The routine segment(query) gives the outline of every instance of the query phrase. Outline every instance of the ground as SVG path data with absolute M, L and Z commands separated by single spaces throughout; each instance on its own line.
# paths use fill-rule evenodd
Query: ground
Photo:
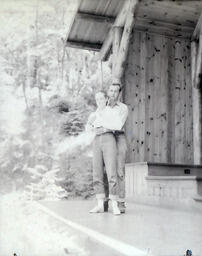
M 63 217 L 59 219 L 68 225 L 72 225 L 79 231 L 86 233 L 86 235 L 100 242 L 105 246 L 112 248 L 115 251 L 121 253 L 118 255 L 128 255 L 133 256 L 137 255 L 170 256 L 184 255 L 187 249 L 192 250 L 193 256 L 202 255 L 202 246 L 201 239 L 202 235 L 201 212 L 198 212 L 172 209 L 127 203 L 127 213 L 120 216 L 114 216 L 111 212 L 102 214 L 89 214 L 89 209 L 96 203 L 92 201 L 61 201 L 59 202 L 42 202 L 42 206 L 49 210 L 45 212 L 49 214 L 53 213 L 55 218 Z
M 0 256 L 11 256 L 15 253 L 19 256 L 56 256 L 54 255 L 63 256 L 69 255 L 76 256 L 85 256 L 89 254 L 82 244 L 78 245 L 77 237 L 59 221 L 51 217 L 40 210 L 33 206 L 33 202 L 23 200 L 22 195 L 16 193 L 7 195 L 1 197 L 0 204 L 0 244 Z
M 68 255 L 77 256 L 119 256 L 123 255 L 138 256 L 142 255 L 153 256 L 183 256 L 188 248 L 193 251 L 193 256 L 201 255 L 202 251 L 202 245 L 201 240 L 202 234 L 201 213 L 189 211 L 189 212 L 139 205 L 132 203 L 127 203 L 127 213 L 120 216 L 114 216 L 109 208 L 109 213 L 97 214 L 90 214 L 89 210 L 93 207 L 95 202 L 93 200 L 53 201 L 25 201 L 22 194 L 13 193 L 1 197 L 0 204 L 0 224 L 1 228 L 0 235 L 0 256 L 10 256 L 15 253 L 19 256 L 64 256 Z

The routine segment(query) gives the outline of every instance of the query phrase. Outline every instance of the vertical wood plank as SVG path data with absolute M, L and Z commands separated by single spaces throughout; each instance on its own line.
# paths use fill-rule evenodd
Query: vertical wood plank
M 139 78 L 138 73 L 139 72 L 138 67 L 139 59 L 138 54 L 138 50 L 140 46 L 138 38 L 138 33 L 134 34 L 134 32 L 131 37 L 131 39 L 128 57 L 127 64 L 127 68 L 125 74 L 125 83 L 127 88 L 127 92 L 126 101 L 128 103 L 129 111 L 129 115 L 127 129 L 127 133 L 129 144 L 129 149 L 130 155 L 129 157 L 130 161 L 134 162 L 138 161 L 138 147 L 137 143 L 138 137 L 138 130 L 137 121 L 138 117 L 137 112 L 138 114 L 137 106 L 136 87 L 135 85 Z
M 161 110 L 160 121 L 160 130 L 159 135 L 160 133 L 160 139 L 159 143 L 160 143 L 159 147 L 160 151 L 160 162 L 168 162 L 167 154 L 168 150 L 168 142 L 167 144 L 168 138 L 168 96 L 169 98 L 168 89 L 168 54 L 167 50 L 168 46 L 168 42 L 167 38 L 163 37 L 161 39 L 161 43 L 160 47 L 161 51 L 160 72 L 160 85 L 161 89 L 160 100 L 160 106 L 159 106 Z
M 182 47 L 181 50 L 181 54 L 182 64 L 181 66 L 182 72 L 181 76 L 182 74 L 181 80 L 182 78 L 181 89 L 181 100 L 180 98 L 181 106 L 181 124 L 180 122 L 181 130 L 181 150 L 184 151 L 179 154 L 181 154 L 180 161 L 181 163 L 185 163 L 187 162 L 186 155 L 186 128 L 187 130 L 186 123 L 186 92 L 188 88 L 187 86 L 187 82 L 185 78 L 186 76 L 186 57 L 187 59 L 186 52 L 186 42 L 185 40 L 181 40 Z
M 168 151 L 167 154 L 168 162 L 170 163 L 174 163 L 175 161 L 175 61 L 174 63 L 175 55 L 175 47 L 174 42 L 176 41 L 172 38 L 168 38 L 168 46 L 167 50 L 168 54 L 168 125 L 167 129 L 168 133 L 167 147 Z
M 182 64 L 182 56 L 181 52 L 182 46 L 182 41 L 176 39 L 175 42 L 174 47 L 175 45 L 175 56 L 174 60 L 175 66 L 175 111 L 175 161 L 176 163 L 180 163 L 183 149 L 182 146 L 182 135 L 181 116 L 181 106 L 182 86 L 183 73 Z
M 184 104 L 185 110 L 185 123 L 184 127 L 185 131 L 185 163 L 193 163 L 193 123 L 192 104 L 192 78 L 190 77 L 191 69 L 191 57 L 190 59 L 191 53 L 191 47 L 190 42 L 191 41 L 187 40 L 185 42 L 185 61 L 184 65 L 186 68 L 185 76 L 186 90 L 186 95 Z
M 152 143 L 153 149 L 152 147 L 153 155 L 153 161 L 158 162 L 160 162 L 160 131 L 161 129 L 160 124 L 160 120 L 161 116 L 163 113 L 161 107 L 161 91 L 160 76 L 165 74 L 161 74 L 161 50 L 162 38 L 160 35 L 156 35 L 153 39 L 153 71 L 153 88 L 152 95 L 153 113 L 151 117 L 150 118 L 152 125 L 153 123 L 152 139 L 153 137 Z
M 133 97 L 131 97 L 133 89 L 132 82 L 133 84 L 133 79 L 131 75 L 130 74 L 131 71 L 130 70 L 133 62 L 132 47 L 132 41 L 130 46 L 129 53 L 127 61 L 126 70 L 124 76 L 124 86 L 123 91 L 124 95 L 124 102 L 127 104 L 129 112 L 128 117 L 125 128 L 127 141 L 128 141 L 127 162 L 134 162 L 134 160 L 132 157 L 133 140 L 131 139 L 133 138 L 132 121 L 134 116 L 131 109 L 132 109 L 132 107 Z
M 152 157 L 152 125 L 150 118 L 151 117 L 153 112 L 152 105 L 152 93 L 153 87 L 152 89 L 153 83 L 152 79 L 153 75 L 153 71 L 152 54 L 152 35 L 148 35 L 147 33 L 146 39 L 147 51 L 147 55 L 145 64 L 146 72 L 146 81 L 145 100 L 145 147 L 145 154 L 147 161 L 151 161 L 153 160 Z
M 147 53 L 146 40 L 146 33 L 141 33 L 141 37 L 140 44 L 141 48 L 140 49 L 140 78 L 139 97 L 140 100 L 139 105 L 139 113 L 138 111 L 139 119 L 139 142 L 140 144 L 139 149 L 139 153 L 140 157 L 139 161 L 146 161 L 145 152 L 145 109 L 145 105 L 146 101 L 145 100 L 146 80 L 146 64 L 145 66 Z
M 133 93 L 132 91 L 133 98 L 132 109 L 133 117 L 132 121 L 133 137 L 133 158 L 135 162 L 140 161 L 139 146 L 139 121 L 138 110 L 139 92 L 140 72 L 140 34 L 139 32 L 135 32 L 134 35 L 134 41 L 132 49 L 133 49 L 133 63 L 131 68 L 132 74 L 131 72 L 131 77 L 133 80 Z

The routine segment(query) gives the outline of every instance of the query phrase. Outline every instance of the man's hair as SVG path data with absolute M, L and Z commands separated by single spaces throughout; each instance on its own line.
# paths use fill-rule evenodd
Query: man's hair
M 112 86 L 119 86 L 119 92 L 121 92 L 122 88 L 121 84 L 117 82 L 115 82 L 110 85 Z

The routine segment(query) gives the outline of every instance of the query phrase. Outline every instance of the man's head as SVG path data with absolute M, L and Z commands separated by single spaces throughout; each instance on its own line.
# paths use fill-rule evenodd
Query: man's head
M 98 108 L 104 108 L 106 105 L 107 100 L 106 95 L 104 91 L 100 91 L 96 93 L 95 96 L 96 103 Z
M 116 102 L 117 101 L 121 90 L 121 86 L 120 83 L 113 83 L 113 84 L 109 86 L 108 91 L 107 95 L 108 94 L 109 99 Z

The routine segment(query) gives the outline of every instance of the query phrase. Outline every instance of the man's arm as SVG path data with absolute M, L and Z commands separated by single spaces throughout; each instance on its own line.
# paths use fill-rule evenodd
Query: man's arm
M 104 118 L 103 117 L 102 123 L 102 127 L 110 130 L 121 130 L 123 127 L 126 121 L 128 114 L 128 108 L 125 104 L 120 106 L 120 111 L 115 115 L 111 116 L 110 120 L 108 120 Z

